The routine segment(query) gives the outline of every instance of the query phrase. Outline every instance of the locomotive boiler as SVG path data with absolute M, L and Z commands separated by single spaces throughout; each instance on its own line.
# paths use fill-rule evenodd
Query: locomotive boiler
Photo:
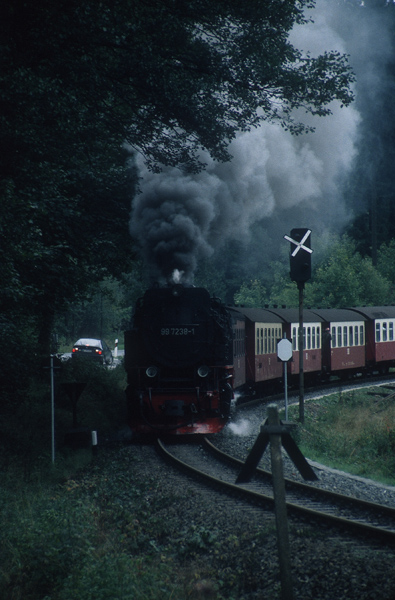
M 230 313 L 218 299 L 211 297 L 206 289 L 175 284 L 167 287 L 158 287 L 147 290 L 136 304 L 131 330 L 125 332 L 125 357 L 124 362 L 128 383 L 126 392 L 129 425 L 135 435 L 164 435 L 207 434 L 219 432 L 228 421 L 233 393 L 233 348 L 232 325 Z

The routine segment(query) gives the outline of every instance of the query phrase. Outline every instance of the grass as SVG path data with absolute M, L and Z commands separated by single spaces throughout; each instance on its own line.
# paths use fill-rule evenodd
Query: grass
M 72 402 L 63 388 L 63 382 L 82 381 L 87 384 L 77 404 L 78 426 L 110 433 L 125 422 L 125 374 L 122 367 L 108 370 L 89 363 L 79 364 L 65 363 L 55 382 L 55 417 L 57 448 L 55 465 L 51 463 L 50 391 L 47 379 L 31 383 L 24 399 L 0 421 L 0 521 L 0 599 L 15 600 L 165 600 L 182 596 L 169 578 L 170 571 L 157 554 L 152 530 L 159 525 L 148 521 L 141 510 L 142 496 L 149 483 L 142 481 L 134 490 L 124 483 L 122 472 L 117 476 L 118 449 L 114 451 L 114 464 L 110 465 L 110 472 L 106 477 L 92 459 L 91 449 L 72 450 L 62 447 L 62 437 L 73 425 Z M 153 552 L 141 552 L 145 544 Z M 124 530 L 125 522 L 129 523 L 130 533 Z
M 15 600 L 74 600 L 108 600 L 112 599 L 133 600 L 151 600 L 170 598 L 173 588 L 160 560 L 149 556 L 142 557 L 131 552 L 115 519 L 117 515 L 115 507 L 110 502 L 105 514 L 99 498 L 92 491 L 92 479 L 85 482 L 69 479 L 66 484 L 54 486 L 48 482 L 27 486 L 20 486 L 18 490 L 2 489 L 0 497 L 0 506 L 3 518 L 1 535 L 1 550 L 0 597 Z
M 305 421 L 303 425 L 299 425 L 296 437 L 297 442 L 303 453 L 311 459 L 324 463 L 328 466 L 346 471 L 356 475 L 366 477 L 386 484 L 395 485 L 395 401 L 388 389 L 383 386 L 335 394 L 317 400 L 305 402 Z M 298 421 L 298 406 L 290 406 L 288 419 Z
M 0 451 L 0 512 L 2 524 L 0 531 L 0 598 L 11 600 L 173 600 L 209 597 L 218 600 L 239 598 L 239 589 L 254 589 L 253 575 L 260 572 L 260 548 L 274 532 L 264 524 L 259 530 L 236 532 L 232 535 L 224 534 L 221 528 L 208 526 L 206 522 L 185 522 L 180 530 L 179 508 L 194 492 L 187 489 L 172 490 L 160 489 L 154 475 L 141 476 L 139 453 L 122 452 L 122 447 L 99 454 L 93 462 L 90 450 L 58 451 L 55 465 L 51 465 L 48 436 L 32 435 L 24 446 L 21 441 L 22 432 L 34 430 L 43 422 L 43 412 L 48 411 L 48 401 L 39 406 L 40 389 L 34 388 L 24 407 L 40 406 L 36 413 L 28 413 L 32 424 L 21 422 L 15 439 L 18 453 L 12 454 L 5 445 Z M 305 423 L 297 428 L 297 442 L 304 454 L 331 466 L 395 485 L 395 404 L 384 387 L 329 396 L 305 404 Z M 125 384 L 121 373 L 100 369 L 88 374 L 89 387 L 79 402 L 79 417 L 83 425 L 94 427 L 98 418 L 108 427 L 116 425 L 115 415 L 120 409 L 119 389 Z M 57 418 L 70 423 L 70 411 L 65 407 L 58 407 Z M 297 420 L 299 407 L 289 407 L 290 420 Z M 25 411 L 17 415 L 20 420 L 25 415 Z

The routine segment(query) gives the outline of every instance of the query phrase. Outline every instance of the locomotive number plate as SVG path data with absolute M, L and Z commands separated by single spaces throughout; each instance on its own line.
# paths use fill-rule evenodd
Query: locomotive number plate
M 196 326 L 177 327 L 173 327 L 169 326 L 171 327 L 164 327 L 160 329 L 161 336 L 194 336 L 196 332 Z

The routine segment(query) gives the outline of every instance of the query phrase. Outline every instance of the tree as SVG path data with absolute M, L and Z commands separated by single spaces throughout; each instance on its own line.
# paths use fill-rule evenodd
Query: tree
M 294 24 L 306 22 L 303 10 L 314 5 L 310 0 L 256 0 L 247 3 L 243 0 L 211 2 L 207 0 L 125 0 L 115 3 L 109 0 L 95 1 L 43 0 L 34 3 L 6 0 L 2 10 L 3 54 L 4 79 L 11 83 L 11 95 L 38 112 L 46 109 L 46 122 L 59 127 L 57 131 L 92 147 L 97 143 L 96 129 L 104 124 L 110 134 L 108 144 L 124 139 L 145 155 L 154 169 L 159 163 L 199 168 L 198 154 L 202 146 L 217 160 L 228 159 L 227 145 L 237 132 L 258 124 L 263 120 L 275 120 L 296 132 L 304 131 L 304 124 L 294 121 L 292 113 L 298 106 L 318 115 L 330 114 L 329 104 L 334 98 L 347 105 L 353 100 L 350 85 L 352 75 L 345 56 L 332 52 L 313 58 L 304 55 L 290 44 L 287 37 Z M 73 137 L 69 126 L 71 119 L 78 128 Z
M 329 257 L 316 269 L 313 280 L 310 286 L 306 286 L 306 304 L 314 306 L 337 308 L 362 305 L 379 305 L 386 304 L 391 301 L 390 290 L 390 282 L 373 267 L 371 259 L 362 257 L 356 250 L 356 244 L 345 235 L 333 248 Z
M 227 145 L 237 132 L 257 125 L 263 120 L 277 121 L 297 134 L 306 128 L 293 118 L 293 110 L 300 107 L 319 116 L 330 113 L 329 104 L 334 99 L 346 105 L 352 101 L 350 86 L 352 76 L 346 57 L 332 51 L 315 58 L 304 55 L 288 42 L 288 34 L 295 23 L 305 23 L 304 8 L 313 5 L 309 0 L 237 0 L 212 2 L 208 0 L 100 0 L 36 0 L 3 0 L 0 11 L 0 155 L 2 238 L 2 303 L 9 320 L 33 315 L 42 347 L 47 351 L 55 314 L 75 300 L 89 293 L 105 276 L 118 276 L 134 259 L 127 228 L 129 204 L 137 177 L 125 165 L 124 144 L 143 154 L 150 168 L 159 170 L 161 165 L 177 165 L 192 172 L 202 168 L 198 155 L 203 147 L 217 160 L 228 160 Z
M 249 307 L 260 307 L 264 306 L 267 301 L 267 292 L 261 281 L 257 279 L 249 282 L 249 284 L 243 284 L 238 292 L 234 296 L 234 301 L 236 305 L 243 305 Z
M 380 246 L 378 254 L 378 260 L 377 269 L 381 276 L 388 280 L 391 284 L 391 296 L 388 300 L 388 303 L 392 303 L 395 302 L 395 296 L 394 298 L 395 288 L 395 240 L 391 240 L 388 244 L 385 243 Z
M 362 257 L 357 251 L 355 242 L 345 236 L 336 241 L 331 248 L 329 254 L 321 259 L 319 264 L 315 266 L 311 282 L 306 283 L 304 291 L 304 306 L 340 308 L 362 305 L 382 305 L 394 303 L 394 295 L 393 284 L 395 244 L 384 245 L 380 248 L 379 257 L 379 266 L 376 270 L 371 259 Z M 295 283 L 290 281 L 289 274 L 285 265 L 279 262 L 275 266 L 273 280 L 268 294 L 259 280 L 252 281 L 248 284 L 244 283 L 235 296 L 235 302 L 251 306 L 261 306 L 267 303 L 271 305 L 284 305 L 288 307 L 298 307 L 299 301 L 298 289 Z

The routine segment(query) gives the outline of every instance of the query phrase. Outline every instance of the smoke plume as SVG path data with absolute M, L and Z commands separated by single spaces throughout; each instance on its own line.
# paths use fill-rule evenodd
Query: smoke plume
M 294 116 L 315 127 L 315 132 L 295 137 L 277 125 L 266 123 L 259 128 L 239 135 L 229 147 L 233 158 L 229 163 L 216 163 L 206 154 L 202 155 L 202 161 L 208 164 L 206 170 L 196 175 L 186 175 L 175 168 L 165 168 L 161 174 L 153 174 L 146 169 L 142 159 L 137 159 L 141 179 L 141 193 L 134 199 L 130 227 L 132 235 L 139 244 L 151 279 L 166 283 L 176 268 L 183 273 L 183 282 L 192 283 L 199 260 L 211 256 L 226 240 L 234 239 L 248 244 L 251 225 L 260 221 L 268 232 L 267 246 L 272 253 L 251 246 L 250 252 L 260 252 L 268 258 L 278 253 L 284 235 L 294 227 L 307 227 L 319 235 L 328 230 L 339 230 L 350 217 L 346 210 L 343 195 L 343 184 L 352 167 L 356 154 L 356 141 L 360 117 L 355 105 L 343 109 L 334 102 L 331 116 L 323 118 L 300 114 Z M 345 34 L 339 34 L 341 19 L 334 18 L 337 4 L 321 0 L 313 12 L 314 23 L 298 27 L 292 32 L 291 41 L 296 47 L 315 56 L 327 50 L 348 51 Z

